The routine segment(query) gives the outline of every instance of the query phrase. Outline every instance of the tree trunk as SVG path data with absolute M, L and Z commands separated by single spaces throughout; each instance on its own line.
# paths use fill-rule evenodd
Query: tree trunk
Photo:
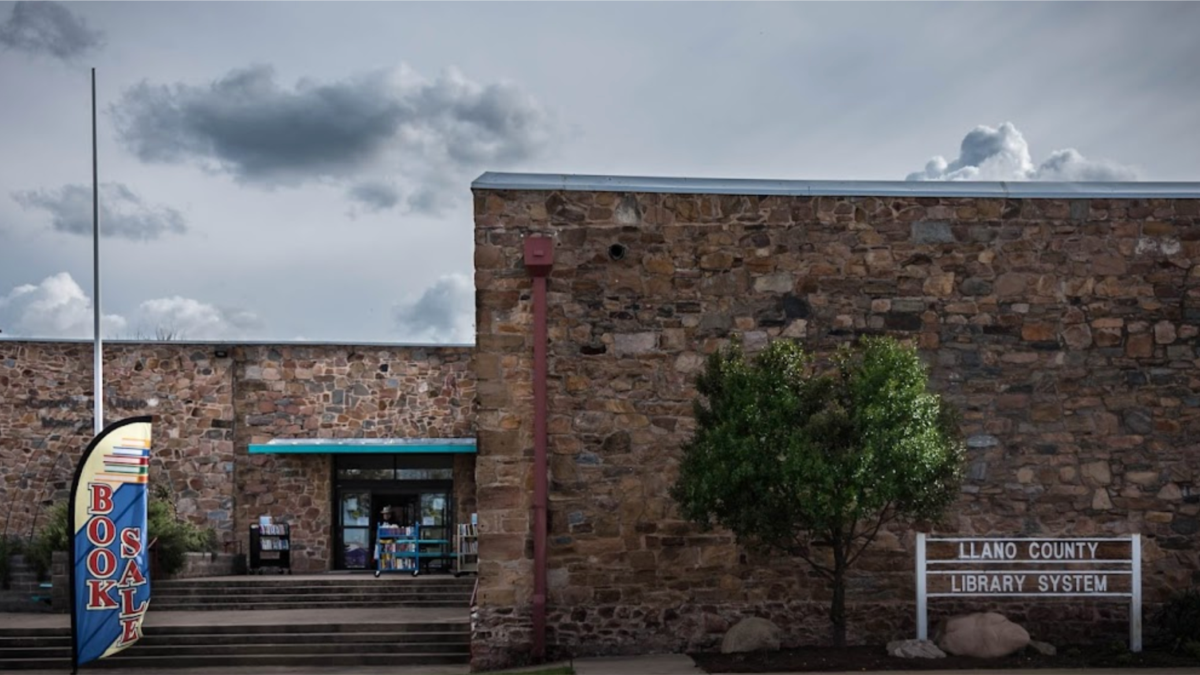
M 833 598 L 830 613 L 833 647 L 844 647 L 846 643 L 847 626 L 845 612 L 845 584 L 843 572 L 835 572 L 833 582 Z
M 834 545 L 834 563 L 832 579 L 833 594 L 830 615 L 833 647 L 844 647 L 846 643 L 847 627 L 845 604 L 845 587 L 846 557 L 845 552 L 841 550 L 840 541 Z

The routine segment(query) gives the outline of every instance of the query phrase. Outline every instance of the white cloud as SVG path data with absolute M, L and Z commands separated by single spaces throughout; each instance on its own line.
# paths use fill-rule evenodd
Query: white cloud
M 468 276 L 461 274 L 449 274 L 441 277 L 418 297 L 397 306 L 394 313 L 402 339 L 414 342 L 445 343 L 474 343 L 474 284 Z
M 258 316 L 251 311 L 234 308 L 223 308 L 188 298 L 174 296 L 143 301 L 136 311 L 136 325 L 139 333 L 146 337 L 166 334 L 180 340 L 234 339 L 244 337 L 249 332 L 261 327 L 262 323 Z
M 242 309 L 220 307 L 188 298 L 174 296 L 143 301 L 135 310 L 131 320 L 119 314 L 104 314 L 101 320 L 102 335 L 107 338 L 166 338 L 192 340 L 241 338 L 263 325 L 256 313 Z M 93 309 L 91 299 L 66 271 L 43 279 L 38 285 L 27 284 L 18 286 L 0 298 L 0 329 L 6 337 L 64 338 L 93 338 Z
M 980 125 L 967 134 L 961 143 L 959 156 L 951 162 L 938 155 L 930 160 L 922 171 L 912 173 L 907 176 L 908 181 L 1132 181 L 1138 179 L 1138 172 L 1132 167 L 1105 160 L 1090 160 L 1074 149 L 1057 150 L 1039 165 L 1034 164 L 1028 143 L 1018 129 L 1009 121 L 996 128 Z
M 0 298 L 0 327 L 7 336 L 75 338 L 90 338 L 94 336 L 94 319 L 91 299 L 66 271 L 45 278 L 37 285 L 28 284 L 19 286 Z M 123 332 L 127 324 L 123 317 L 114 314 L 101 316 L 101 333 L 106 337 Z

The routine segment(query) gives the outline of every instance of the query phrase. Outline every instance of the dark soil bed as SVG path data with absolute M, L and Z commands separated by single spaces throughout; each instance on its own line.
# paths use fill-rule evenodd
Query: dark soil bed
M 691 654 L 699 667 L 710 673 L 831 672 L 905 670 L 953 670 L 1019 668 L 1163 668 L 1200 667 L 1200 660 L 1181 653 L 1148 650 L 1138 654 L 1123 653 L 1109 647 L 1061 647 L 1055 656 L 1045 656 L 1028 650 L 1001 659 L 981 659 L 954 656 L 938 659 L 907 659 L 888 656 L 883 646 L 856 646 L 844 648 L 809 647 L 778 651 L 728 655 L 709 653 Z

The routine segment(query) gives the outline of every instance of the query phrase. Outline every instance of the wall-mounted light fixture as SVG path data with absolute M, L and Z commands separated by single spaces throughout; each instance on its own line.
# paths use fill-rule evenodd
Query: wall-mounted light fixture
M 213 353 L 215 358 L 227 358 L 229 354 L 228 350 L 223 347 L 217 347 Z

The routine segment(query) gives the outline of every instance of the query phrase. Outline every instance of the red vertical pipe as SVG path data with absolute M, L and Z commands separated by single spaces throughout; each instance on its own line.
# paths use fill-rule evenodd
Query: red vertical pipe
M 553 241 L 545 237 L 528 237 L 524 243 L 525 264 L 533 283 L 533 367 L 532 371 L 534 404 L 534 587 L 532 601 L 533 646 L 531 655 L 535 661 L 544 661 L 546 652 L 547 556 L 548 525 L 547 520 L 548 497 L 547 434 L 547 279 L 553 264 Z
M 546 318 L 546 277 L 541 276 L 533 278 L 534 308 L 534 349 L 533 386 L 535 415 L 534 420 L 534 538 L 534 565 L 533 626 L 534 635 L 533 658 L 541 662 L 545 657 L 545 636 L 547 581 L 547 566 L 546 555 L 548 530 L 547 515 L 548 502 L 547 457 L 546 348 L 547 339 Z

